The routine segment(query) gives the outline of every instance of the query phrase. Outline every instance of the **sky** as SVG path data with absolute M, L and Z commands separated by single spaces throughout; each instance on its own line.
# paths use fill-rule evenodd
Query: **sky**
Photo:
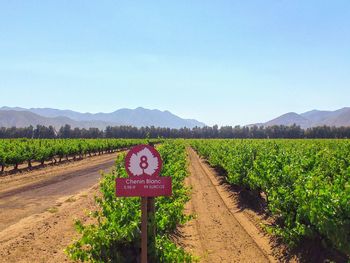
M 168 110 L 183 118 L 194 118 L 209 125 L 241 125 L 267 121 L 287 112 L 301 113 L 312 109 L 335 110 L 350 105 L 350 1 L 289 0 L 211 1 L 202 0 L 150 1 L 62 0 L 58 1 L 34 0 L 0 0 L 0 106 L 45 107 L 76 110 L 82 112 L 111 112 L 121 108 L 135 108 L 139 106 L 152 109 Z

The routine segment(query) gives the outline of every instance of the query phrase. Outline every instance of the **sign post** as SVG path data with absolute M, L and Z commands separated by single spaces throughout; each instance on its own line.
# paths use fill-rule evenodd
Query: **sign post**
M 125 167 L 129 177 L 127 178 L 116 178 L 116 197 L 141 197 L 141 210 L 142 214 L 141 219 L 141 263 L 147 263 L 147 245 L 148 237 L 147 233 L 148 215 L 148 209 L 155 209 L 149 204 L 155 204 L 149 201 L 149 197 L 166 196 L 172 196 L 172 184 L 171 177 L 161 177 L 160 174 L 162 167 L 162 161 L 159 153 L 155 149 L 154 147 L 147 145 L 139 145 L 132 148 L 128 153 L 125 160 Z
M 141 263 L 147 263 L 148 239 L 148 235 L 147 231 L 148 227 L 147 228 L 148 220 L 147 208 L 148 198 L 146 197 L 141 197 Z

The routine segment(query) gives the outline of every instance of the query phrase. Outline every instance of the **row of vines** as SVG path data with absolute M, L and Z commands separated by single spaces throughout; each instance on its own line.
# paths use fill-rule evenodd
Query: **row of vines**
M 346 254 L 350 255 L 350 140 L 193 140 L 190 145 L 213 166 L 223 168 L 227 173 L 227 181 L 232 184 L 242 186 L 248 189 L 265 194 L 269 212 L 283 223 L 271 230 L 281 236 L 292 245 L 298 244 L 305 237 L 314 238 L 321 237 L 328 246 L 335 247 Z
M 96 198 L 99 209 L 91 213 L 91 216 L 95 218 L 96 224 L 85 225 L 79 221 L 76 222 L 76 227 L 79 233 L 81 233 L 81 238 L 66 249 L 67 254 L 74 260 L 93 262 L 138 262 L 138 257 L 140 253 L 140 223 L 141 219 L 140 198 L 116 198 L 115 193 L 115 179 L 118 177 L 127 177 L 124 165 L 125 154 L 120 154 L 116 162 L 116 169 L 111 173 L 104 174 L 100 184 L 101 196 Z M 155 219 L 156 225 L 156 237 L 155 254 L 158 262 L 190 262 L 194 259 L 182 249 L 173 243 L 171 237 L 175 230 L 178 224 L 184 223 L 190 218 L 184 214 L 184 205 L 189 199 L 189 190 L 184 184 L 184 180 L 188 174 L 185 147 L 184 143 L 180 141 L 168 141 L 157 147 L 161 155 L 163 162 L 163 166 L 161 176 L 172 176 L 173 194 L 171 197 L 156 197 L 156 211 Z
M 21 163 L 27 163 L 30 168 L 33 162 L 40 162 L 42 165 L 46 161 L 60 162 L 64 159 L 68 159 L 69 157 L 80 158 L 86 155 L 99 154 L 106 152 L 111 152 L 117 149 L 128 147 L 145 141 L 146 140 L 124 139 L 0 139 L 0 159 L 1 171 L 3 172 L 6 166 L 13 166 L 16 170 Z

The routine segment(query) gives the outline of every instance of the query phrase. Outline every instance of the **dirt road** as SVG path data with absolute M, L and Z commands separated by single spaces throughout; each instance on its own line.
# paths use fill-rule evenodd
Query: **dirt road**
M 0 262 L 60 262 L 68 260 L 62 250 L 69 244 L 76 235 L 73 225 L 74 218 L 79 218 L 84 221 L 89 219 L 86 215 L 86 210 L 92 210 L 94 206 L 93 198 L 98 192 L 97 184 L 100 176 L 99 170 L 109 171 L 113 166 L 117 153 L 94 157 L 56 167 L 49 167 L 37 171 L 0 178 Z
M 249 221 L 232 200 L 228 191 L 221 186 L 214 172 L 198 156 L 192 149 L 188 150 L 190 165 L 189 163 L 190 175 L 187 182 L 192 188 L 192 197 L 187 207 L 187 212 L 195 215 L 195 219 L 190 222 L 180 229 L 182 237 L 179 242 L 187 250 L 200 257 L 201 262 L 277 262 L 272 255 L 268 239 L 264 237 L 263 233 Z

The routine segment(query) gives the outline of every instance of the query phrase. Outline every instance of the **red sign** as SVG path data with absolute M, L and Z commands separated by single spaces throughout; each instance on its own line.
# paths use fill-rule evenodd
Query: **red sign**
M 171 177 L 159 177 L 162 166 L 162 161 L 158 152 L 152 147 L 148 145 L 139 145 L 132 148 L 128 153 L 125 160 L 125 168 L 130 178 L 116 178 L 116 197 L 131 197 L 140 196 L 145 197 L 168 196 L 172 194 Z

